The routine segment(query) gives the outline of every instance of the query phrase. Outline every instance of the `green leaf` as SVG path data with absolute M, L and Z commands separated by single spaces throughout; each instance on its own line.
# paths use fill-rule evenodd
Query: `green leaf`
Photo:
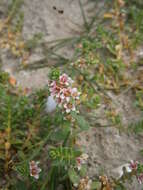
M 80 180 L 80 178 L 77 174 L 73 168 L 71 168 L 70 170 L 69 168 L 68 174 L 70 179 L 73 184 L 78 184 Z
M 5 154 L 1 152 L 0 153 L 0 158 L 1 160 L 5 160 Z
M 60 141 L 64 141 L 67 136 L 68 132 L 69 134 L 70 128 L 66 126 L 62 128 L 61 128 L 55 132 L 52 133 L 50 139 L 57 142 L 58 141 L 59 142 Z
M 120 184 L 116 186 L 115 189 L 116 190 L 128 190 L 121 184 Z
M 19 165 L 14 168 L 21 176 L 27 178 L 29 175 L 29 169 L 28 162 L 24 162 L 26 163 Z
M 83 116 L 80 116 L 73 112 L 72 115 L 72 116 L 76 121 L 82 131 L 88 130 L 90 126 L 89 127 L 89 123 L 85 120 Z
M 81 177 L 85 177 L 87 172 L 87 166 L 85 165 L 83 165 L 80 170 L 80 175 Z
M 97 190 L 101 189 L 101 183 L 97 181 L 93 182 L 91 186 L 91 190 Z
M 20 181 L 17 182 L 15 187 L 12 187 L 12 190 L 26 190 L 27 188 L 26 184 L 24 182 Z
M 26 156 L 23 151 L 18 151 L 18 155 L 21 160 L 26 160 Z
M 23 140 L 17 139 L 12 139 L 11 142 L 12 145 L 22 145 L 23 144 Z
M 65 147 L 59 146 L 61 147 L 52 148 L 50 149 L 49 154 L 52 160 L 64 161 L 68 163 L 70 163 L 76 160 L 74 159 L 79 156 L 81 153 L 79 149 L 69 148 L 70 147 Z

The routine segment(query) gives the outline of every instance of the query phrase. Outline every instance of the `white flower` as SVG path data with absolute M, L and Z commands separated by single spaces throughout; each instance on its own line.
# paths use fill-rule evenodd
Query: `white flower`
M 78 184 L 76 183 L 72 184 L 75 186 L 73 187 L 78 187 Z
M 69 102 L 70 101 L 70 97 L 66 97 L 66 101 Z
M 79 92 L 78 92 L 77 88 L 72 88 L 71 90 L 71 94 L 74 99 L 79 99 L 79 97 L 81 93 Z
M 62 93 L 59 97 L 63 100 L 65 99 L 65 95 L 63 94 Z
M 74 105 L 71 110 L 74 111 L 76 111 L 76 109 Z
M 81 155 L 81 156 L 84 161 L 86 161 L 88 158 L 89 157 L 88 154 L 84 153 Z
M 39 162 L 32 161 L 29 163 L 30 171 L 30 176 L 34 177 L 35 179 L 39 179 L 39 173 L 41 172 L 41 168 L 38 167 Z

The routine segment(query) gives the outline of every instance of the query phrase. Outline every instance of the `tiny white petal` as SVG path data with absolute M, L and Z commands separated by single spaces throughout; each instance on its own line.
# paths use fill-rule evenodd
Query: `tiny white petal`
M 66 113 L 70 113 L 71 110 L 70 109 L 66 109 Z
M 66 101 L 69 102 L 70 101 L 70 97 L 66 97 Z
M 78 184 L 76 183 L 72 184 L 75 186 L 73 187 L 78 187 Z
M 37 171 L 39 173 L 42 171 L 41 168 L 38 168 Z
M 39 175 L 38 174 L 33 176 L 35 179 L 39 179 Z
M 74 107 L 73 106 L 72 111 L 76 111 L 76 108 Z

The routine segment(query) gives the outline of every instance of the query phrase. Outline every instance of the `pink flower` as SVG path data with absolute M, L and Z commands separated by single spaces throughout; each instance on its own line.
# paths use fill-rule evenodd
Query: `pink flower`
M 130 168 L 135 171 L 137 171 L 138 167 L 138 163 L 139 165 L 138 161 L 135 161 L 131 160 L 130 164 Z M 143 183 L 143 173 L 139 174 L 136 174 L 136 177 L 140 185 L 141 184 Z
M 71 94 L 73 98 L 78 99 L 79 99 L 80 93 L 81 92 L 78 92 L 77 88 L 72 88 L 71 90 Z
M 64 74 L 59 77 L 59 80 L 60 84 L 68 86 L 72 84 L 73 82 L 71 78 L 69 77 L 68 76 L 68 75 L 64 73 Z
M 137 170 L 138 166 L 138 162 L 136 161 L 131 160 L 130 162 L 130 166 L 129 167 L 133 170 Z
M 39 162 L 32 161 L 29 163 L 30 171 L 30 176 L 34 177 L 35 179 L 39 179 L 39 173 L 41 172 L 41 168 L 38 167 Z
M 59 79 L 60 83 L 63 84 L 67 84 L 68 86 L 68 78 L 67 74 L 64 74 L 60 76 Z
M 73 87 L 73 83 L 72 79 L 65 74 L 64 74 L 59 77 L 59 81 L 51 81 L 51 83 L 49 83 L 49 89 L 51 94 L 54 98 L 56 102 L 61 109 L 62 107 L 64 111 L 62 112 L 69 113 L 72 111 L 76 111 L 76 109 L 75 105 L 77 104 L 77 100 L 79 100 L 80 92 L 78 92 L 77 88 Z
M 65 103 L 64 106 L 63 106 L 66 112 L 66 113 L 70 113 L 72 111 L 76 111 L 76 109 L 74 105 L 69 103 Z
M 140 185 L 141 184 L 143 183 L 143 174 L 139 174 L 141 175 L 137 176 L 137 179 Z
M 49 91 L 50 89 L 51 95 L 55 96 L 53 95 L 56 95 L 60 90 L 61 89 L 57 86 L 56 81 L 52 81 L 52 83 L 48 86 L 50 86 Z

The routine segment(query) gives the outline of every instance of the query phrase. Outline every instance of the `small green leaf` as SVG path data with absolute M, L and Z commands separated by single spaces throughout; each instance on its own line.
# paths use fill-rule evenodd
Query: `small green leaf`
M 55 132 L 52 133 L 50 139 L 54 141 L 59 141 L 57 142 L 61 141 L 64 141 L 67 136 L 68 132 L 69 134 L 70 128 L 66 126 L 66 127 L 61 128 Z
M 18 155 L 21 160 L 26 160 L 26 156 L 23 151 L 18 151 Z
M 0 154 L 0 158 L 1 160 L 5 160 L 5 153 L 4 155 L 1 151 Z
M 69 169 L 68 173 L 69 177 L 73 184 L 78 184 L 80 180 L 80 178 L 77 174 L 73 168 Z
M 77 122 L 77 123 L 82 131 L 88 130 L 90 126 L 89 127 L 89 123 L 85 120 L 83 116 L 80 116 L 73 112 L 72 115 L 72 116 Z
M 116 190 L 128 190 L 121 184 L 120 184 L 116 186 L 115 189 Z
M 21 181 L 19 181 L 15 184 L 17 185 L 11 189 L 14 190 L 23 190 L 27 189 L 27 187 L 25 183 Z
M 14 169 L 23 177 L 27 178 L 29 175 L 29 167 L 27 162 L 24 163 L 24 164 L 16 166 Z
M 12 145 L 22 145 L 23 144 L 23 140 L 17 139 L 12 139 L 11 142 Z
M 93 182 L 91 186 L 91 190 L 97 190 L 101 189 L 101 183 L 97 181 Z
M 80 170 L 80 175 L 81 177 L 85 177 L 87 172 L 87 166 L 85 165 L 83 165 Z

